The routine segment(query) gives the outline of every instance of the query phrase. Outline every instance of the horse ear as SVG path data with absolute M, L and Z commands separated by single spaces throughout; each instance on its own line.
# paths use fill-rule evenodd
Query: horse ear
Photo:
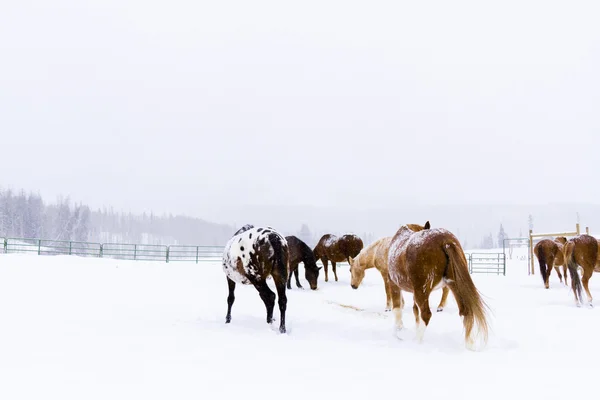
M 428 220 L 424 226 L 424 229 L 430 229 L 430 223 Z

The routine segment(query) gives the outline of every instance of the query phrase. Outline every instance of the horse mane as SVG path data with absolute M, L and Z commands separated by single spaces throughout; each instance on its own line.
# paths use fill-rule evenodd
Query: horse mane
M 304 264 L 304 267 L 309 269 L 318 270 L 318 268 L 316 262 L 316 258 L 314 254 L 312 249 L 304 242 L 303 241 L 298 239 L 298 241 L 302 255 L 302 259 Z
M 243 226 L 237 231 L 233 234 L 233 236 L 237 236 L 237 235 L 253 228 L 254 228 L 254 225 L 250 224 L 246 224 Z

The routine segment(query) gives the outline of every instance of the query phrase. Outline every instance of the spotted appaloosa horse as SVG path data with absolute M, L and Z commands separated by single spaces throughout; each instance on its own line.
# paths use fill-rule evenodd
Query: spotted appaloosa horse
M 571 276 L 572 287 L 575 297 L 576 304 L 579 308 L 582 304 L 582 284 L 586 292 L 588 300 L 588 306 L 593 307 L 592 301 L 593 299 L 588 287 L 590 278 L 593 274 L 598 258 L 598 254 L 599 244 L 597 239 L 592 236 L 585 234 L 581 234 L 570 239 L 564 246 L 564 254 L 568 269 Z M 578 273 L 578 266 L 582 268 L 583 272 L 581 279 Z
M 328 282 L 328 261 L 331 261 L 332 265 L 332 270 L 335 277 L 335 281 L 338 281 L 336 269 L 336 262 L 350 262 L 349 257 L 356 257 L 363 248 L 363 241 L 358 236 L 351 234 L 344 235 L 340 238 L 332 234 L 324 234 L 315 247 L 313 251 L 316 260 L 318 261 L 319 259 L 323 262 L 325 274 L 325 282 Z
M 298 270 L 300 261 L 304 264 L 305 274 L 305 278 L 309 283 L 312 290 L 316 290 L 320 268 L 317 265 L 312 249 L 304 242 L 295 236 L 286 236 L 285 238 L 288 244 L 289 256 L 289 277 L 287 283 L 287 289 L 291 289 L 291 284 L 292 274 L 295 275 L 296 284 L 298 288 L 302 288 L 299 279 L 299 274 Z
M 226 318 L 226 324 L 231 322 L 231 309 L 235 299 L 234 294 L 236 283 L 245 284 L 252 284 L 257 290 L 266 307 L 267 313 L 267 323 L 271 324 L 273 320 L 273 312 L 276 294 L 268 287 L 267 278 L 272 277 L 276 287 L 280 313 L 280 321 L 279 332 L 286 333 L 285 316 L 287 303 L 286 290 L 286 284 L 288 276 L 288 246 L 285 238 L 270 227 L 261 227 L 257 228 L 248 224 L 239 229 L 226 244 L 223 257 L 223 269 L 227 277 L 229 292 L 227 300 L 228 307 Z
M 413 224 L 402 225 L 391 240 L 388 257 L 388 267 L 396 329 L 400 332 L 403 328 L 401 301 L 401 290 L 413 293 L 414 300 L 413 311 L 416 320 L 418 341 L 422 342 L 425 330 L 432 315 L 429 304 L 429 296 L 431 292 L 445 286 L 449 287 L 455 297 L 465 330 L 465 342 L 468 349 L 475 350 L 475 338 L 472 331 L 476 323 L 479 332 L 483 337 L 483 343 L 487 342 L 488 328 L 486 313 L 486 306 L 470 276 L 466 258 L 458 239 L 450 232 L 444 229 L 430 229 L 430 224 L 428 220 L 424 226 Z
M 565 237 L 558 237 L 553 240 L 549 239 L 543 239 L 536 244 L 534 248 L 534 254 L 538 259 L 541 275 L 546 289 L 549 289 L 549 279 L 553 268 L 555 268 L 561 283 L 563 282 L 562 276 L 558 266 L 563 266 L 563 270 L 565 279 L 565 286 L 567 283 L 567 266 L 564 259 L 563 247 L 567 240 Z

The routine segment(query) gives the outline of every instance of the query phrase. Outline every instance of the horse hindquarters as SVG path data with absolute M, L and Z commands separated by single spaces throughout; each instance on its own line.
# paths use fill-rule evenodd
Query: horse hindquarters
M 489 326 L 487 321 L 486 312 L 487 307 L 472 280 L 470 275 L 464 254 L 460 248 L 454 243 L 449 243 L 444 245 L 444 250 L 449 259 L 447 280 L 445 276 L 447 286 L 452 290 L 459 308 L 459 313 L 463 318 L 463 323 L 465 330 L 465 341 L 468 348 L 473 350 L 475 345 L 475 339 L 472 331 L 474 326 L 477 325 L 478 333 L 482 336 L 483 344 L 487 343 Z

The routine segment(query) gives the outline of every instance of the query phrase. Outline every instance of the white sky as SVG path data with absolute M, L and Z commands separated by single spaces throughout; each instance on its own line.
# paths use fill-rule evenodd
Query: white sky
M 599 203 L 600 87 L 600 2 L 567 1 L 468 1 L 301 1 L 199 1 L 81 0 L 27 1 L 3 2 L 0 12 L 0 186 L 38 190 L 50 201 L 60 193 L 95 206 L 110 205 L 124 209 L 181 212 L 210 219 L 210 211 L 245 204 L 296 204 L 366 208 L 413 203 L 543 203 L 554 200 Z

